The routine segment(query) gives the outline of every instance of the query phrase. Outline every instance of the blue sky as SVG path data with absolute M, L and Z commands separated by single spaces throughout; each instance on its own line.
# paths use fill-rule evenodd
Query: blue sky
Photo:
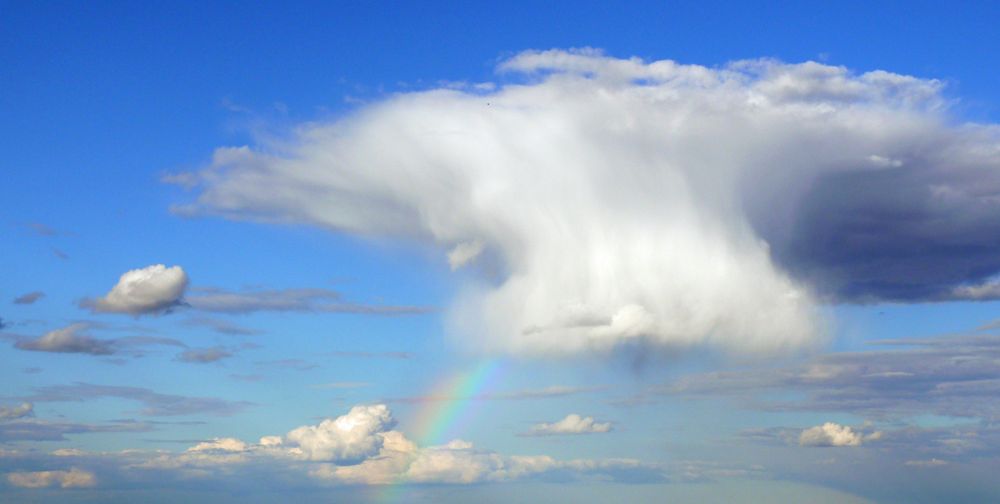
M 1000 120 L 999 9 L 986 1 L 949 9 L 931 2 L 770 5 L 755 3 L 429 3 L 100 4 L 0 2 L 0 165 L 3 175 L 0 304 L 0 494 L 16 501 L 276 502 L 292 492 L 304 501 L 388 502 L 545 501 L 650 501 L 981 502 L 1000 496 L 990 469 L 1000 463 L 998 333 Z

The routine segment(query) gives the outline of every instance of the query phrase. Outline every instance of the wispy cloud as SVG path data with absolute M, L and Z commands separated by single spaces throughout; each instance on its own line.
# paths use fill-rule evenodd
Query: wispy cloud
M 205 414 L 220 416 L 227 416 L 236 414 L 252 404 L 245 401 L 234 401 L 210 397 L 196 397 L 157 393 L 146 388 L 122 386 L 96 385 L 81 382 L 71 385 L 60 385 L 37 387 L 34 394 L 22 398 L 22 400 L 33 402 L 76 402 L 107 397 L 113 397 L 140 402 L 144 407 L 139 413 L 148 416 L 171 416 Z
M 13 303 L 16 304 L 27 305 L 32 304 L 42 298 L 45 294 L 40 291 L 34 291 L 19 296 L 13 299 Z
M 1000 393 L 1000 335 L 977 334 L 871 342 L 881 348 L 868 351 L 834 353 L 817 356 L 802 364 L 780 368 L 759 368 L 702 374 L 686 377 L 652 392 L 656 394 L 683 395 L 718 395 L 736 398 L 746 406 L 759 409 L 849 412 L 873 418 L 889 418 L 926 413 L 957 417 L 998 418 L 1000 407 L 993 399 Z M 805 394 L 801 400 L 784 400 L 764 397 L 775 391 Z
M 427 313 L 432 310 L 428 307 L 361 304 L 343 301 L 341 293 L 327 289 L 309 288 L 266 290 L 229 291 L 217 288 L 198 288 L 185 298 L 186 303 L 195 310 L 218 313 L 241 314 L 265 311 L 274 312 L 304 312 L 382 315 L 407 315 Z
M 178 354 L 177 359 L 182 362 L 193 363 L 212 363 L 234 356 L 233 352 L 223 347 L 212 347 L 210 348 L 196 348 L 190 349 Z
M 39 337 L 33 338 L 14 336 L 4 336 L 13 340 L 15 348 L 28 351 L 59 353 L 72 353 L 102 356 L 123 353 L 139 356 L 143 354 L 142 348 L 149 346 L 173 346 L 182 347 L 187 346 L 178 340 L 169 338 L 144 336 L 132 336 L 116 338 L 101 339 L 90 336 L 86 331 L 100 326 L 86 322 L 78 322 L 63 328 L 50 331 Z
M 389 403 L 420 403 L 444 401 L 483 400 L 529 400 L 544 399 L 590 393 L 601 391 L 607 387 L 577 387 L 556 385 L 538 389 L 523 389 L 525 390 L 491 392 L 466 396 L 453 396 L 449 395 L 433 396 L 415 396 L 383 399 Z

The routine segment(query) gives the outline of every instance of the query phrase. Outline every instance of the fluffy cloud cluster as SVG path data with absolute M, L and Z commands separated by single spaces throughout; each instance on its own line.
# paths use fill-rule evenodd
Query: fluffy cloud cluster
M 831 422 L 827 422 L 822 425 L 809 428 L 802 431 L 799 437 L 799 446 L 828 447 L 843 447 L 848 446 L 852 447 L 861 446 L 863 442 L 877 440 L 881 437 L 881 432 L 876 431 L 870 434 L 866 435 L 856 431 L 850 427 Z
M 162 313 L 178 305 L 188 284 L 188 278 L 181 266 L 166 267 L 160 264 L 128 271 L 121 276 L 117 284 L 103 297 L 95 299 L 85 299 L 80 305 L 95 312 L 108 313 L 120 313 L 138 315 Z
M 582 460 L 560 461 L 548 456 L 505 456 L 489 450 L 478 449 L 468 442 L 455 440 L 440 446 L 420 447 L 392 427 L 395 423 L 385 404 L 354 406 L 347 414 L 312 425 L 299 427 L 282 436 L 264 436 L 255 445 L 233 438 L 219 438 L 197 444 L 180 454 L 163 454 L 135 465 L 139 469 L 164 469 L 179 470 L 193 476 L 205 476 L 212 468 L 230 468 L 258 463 L 289 465 L 304 463 L 302 467 L 311 478 L 324 483 L 376 485 L 405 482 L 458 484 L 507 481 L 555 471 L 578 475 L 598 474 L 606 477 L 631 471 L 641 472 L 647 478 L 663 477 L 657 470 L 633 460 Z
M 450 317 L 453 332 L 461 336 L 482 335 L 485 348 L 522 353 L 568 353 L 641 344 L 670 347 L 704 344 L 745 351 L 770 351 L 813 342 L 824 330 L 814 308 L 818 296 L 850 300 L 955 298 L 1000 270 L 1000 225 L 993 217 L 1000 209 L 1000 145 L 997 127 L 951 124 L 938 82 L 878 71 L 856 75 L 843 68 L 814 63 L 788 64 L 767 60 L 739 61 L 720 68 L 609 58 L 593 51 L 524 52 L 499 67 L 513 83 L 487 90 L 440 89 L 397 95 L 335 122 L 305 124 L 282 143 L 217 150 L 211 166 L 196 175 L 198 200 L 176 211 L 283 222 L 303 222 L 364 236 L 421 237 L 438 245 L 452 268 L 475 267 L 484 274 L 456 298 Z
M 17 487 L 30 488 L 43 488 L 57 486 L 63 488 L 74 488 L 93 487 L 96 483 L 96 479 L 93 473 L 74 468 L 67 471 L 51 471 L 17 472 L 8 474 L 7 479 L 10 484 Z
M 327 419 L 315 426 L 302 426 L 288 433 L 285 441 L 296 448 L 296 452 L 310 460 L 337 461 L 356 461 L 374 456 L 381 448 L 383 440 L 381 434 L 393 426 L 394 422 L 386 405 L 356 406 L 347 414 L 334 419 Z
M 575 434 L 605 433 L 609 432 L 613 429 L 610 422 L 604 423 L 596 422 L 593 417 L 582 417 L 577 414 L 569 414 L 563 419 L 553 423 L 540 423 L 533 426 L 527 435 L 538 436 Z

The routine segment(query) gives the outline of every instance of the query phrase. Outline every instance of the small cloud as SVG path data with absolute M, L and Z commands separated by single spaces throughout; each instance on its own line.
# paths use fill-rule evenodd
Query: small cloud
M 458 269 L 472 261 L 482 253 L 484 246 L 482 242 L 478 240 L 460 243 L 448 252 L 447 257 L 450 268 L 454 271 Z
M 27 223 L 27 227 L 37 234 L 41 236 L 55 236 L 59 234 L 59 232 L 53 228 L 44 224 L 36 222 Z
M 860 446 L 867 441 L 874 441 L 881 438 L 882 433 L 877 431 L 867 435 L 861 433 L 856 431 L 850 427 L 831 422 L 827 422 L 820 426 L 817 426 L 803 430 L 799 437 L 799 446 L 822 447 L 853 447 Z
M 12 420 L 32 416 L 33 414 L 33 403 L 25 402 L 17 406 L 9 407 L 0 407 L 0 420 Z
M 143 268 L 128 271 L 121 276 L 118 282 L 106 296 L 96 299 L 84 299 L 79 305 L 98 313 L 121 313 L 139 316 L 140 315 L 164 313 L 181 304 L 181 298 L 188 284 L 188 278 L 181 266 L 166 267 L 160 263 Z
M 888 157 L 876 155 L 872 155 L 867 158 L 869 162 L 872 166 L 883 168 L 894 168 L 901 167 L 904 163 L 900 160 Z
M 184 322 L 184 325 L 205 327 L 222 334 L 233 335 L 253 335 L 260 334 L 261 331 L 254 329 L 244 327 L 225 320 L 206 317 L 190 318 Z
M 233 353 L 221 347 L 213 347 L 211 348 L 191 349 L 183 352 L 177 356 L 177 361 L 192 363 L 209 363 L 216 362 L 234 355 Z
M 903 465 L 914 467 L 937 467 L 949 464 L 948 462 L 940 459 L 932 458 L 928 460 L 907 460 Z
M 26 305 L 34 303 L 45 295 L 42 291 L 33 291 L 14 298 L 13 303 L 18 304 Z
M 339 292 L 326 289 L 312 288 L 302 288 L 267 290 L 251 290 L 235 292 L 216 288 L 200 288 L 197 293 L 186 298 L 186 304 L 197 310 L 208 312 L 236 314 L 242 314 L 265 311 L 278 312 L 310 312 L 382 315 L 404 315 L 428 313 L 429 309 L 425 307 L 411 306 L 377 305 L 362 304 L 343 301 Z
M 563 419 L 553 423 L 541 423 L 534 425 L 525 435 L 532 436 L 573 435 L 599 433 L 606 433 L 612 431 L 612 426 L 611 422 L 601 423 L 596 422 L 593 417 L 582 417 L 577 414 L 569 414 Z
M 160 180 L 162 183 L 179 186 L 185 189 L 191 189 L 197 186 L 199 183 L 200 178 L 198 174 L 190 172 L 178 172 L 176 173 L 167 173 L 161 176 Z
M 313 388 L 326 389 L 351 389 L 368 387 L 372 385 L 370 382 L 331 382 L 333 383 L 319 384 L 312 385 Z
M 73 468 L 68 471 L 48 471 L 20 472 L 10 473 L 7 478 L 9 483 L 15 487 L 28 488 L 46 488 L 50 487 L 71 488 L 79 488 L 92 487 L 96 485 L 96 479 L 93 473 L 75 468 Z

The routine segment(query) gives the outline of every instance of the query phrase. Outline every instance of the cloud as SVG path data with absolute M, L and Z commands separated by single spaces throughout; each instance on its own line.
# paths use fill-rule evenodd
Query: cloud
M 109 355 L 115 353 L 114 341 L 97 339 L 80 333 L 90 327 L 88 323 L 76 323 L 64 328 L 51 331 L 36 339 L 23 339 L 16 341 L 15 347 L 22 350 L 45 352 L 66 353 L 79 353 L 95 355 Z
M 184 324 L 189 326 L 206 327 L 218 333 L 230 335 L 253 335 L 260 334 L 261 331 L 241 326 L 233 323 L 229 321 L 206 317 L 197 317 L 185 320 Z
M 182 362 L 195 363 L 212 363 L 227 358 L 231 357 L 235 354 L 221 347 L 214 347 L 210 348 L 204 348 L 187 350 L 178 355 L 177 359 Z
M 606 433 L 612 431 L 612 423 L 596 423 L 593 417 L 582 417 L 577 414 L 569 414 L 563 419 L 553 423 L 540 423 L 533 426 L 525 435 L 536 436 L 569 435 L 600 433 Z
M 387 406 L 386 405 L 355 406 L 347 414 L 335 419 L 328 419 L 315 426 L 302 426 L 288 433 L 284 442 L 294 447 L 308 460 L 333 461 L 358 461 L 375 456 L 382 447 L 383 437 L 379 435 L 395 425 Z
M 44 488 L 56 486 L 63 488 L 79 488 L 92 487 L 96 485 L 96 479 L 93 473 L 86 471 L 73 468 L 68 471 L 50 471 L 18 472 L 12 473 L 7 476 L 8 482 L 13 486 L 25 488 Z
M 995 125 L 956 124 L 941 93 L 942 83 L 878 70 L 861 74 L 818 63 L 787 64 L 771 60 L 737 61 L 718 68 L 606 57 L 596 50 L 523 52 L 499 66 L 508 83 L 490 91 L 443 88 L 396 95 L 339 120 L 299 125 L 283 143 L 217 149 L 210 166 L 199 173 L 195 201 L 174 211 L 283 223 L 305 223 L 356 235 L 423 239 L 438 246 L 453 268 L 474 258 L 490 273 L 457 295 L 448 316 L 452 334 L 491 351 L 562 354 L 643 345 L 671 348 L 705 345 L 741 351 L 773 351 L 810 344 L 823 334 L 825 325 L 815 308 L 817 298 L 850 301 L 942 299 L 960 285 L 975 284 L 1000 272 L 1000 159 L 994 153 L 1000 131 Z
M 38 387 L 35 394 L 28 396 L 24 400 L 38 402 L 63 402 L 82 401 L 110 397 L 133 400 L 141 403 L 146 407 L 139 413 L 149 416 L 167 416 L 209 414 L 219 416 L 230 416 L 243 410 L 252 403 L 241 401 L 232 401 L 209 397 L 196 397 L 157 393 L 145 388 L 121 386 L 96 385 L 85 383 L 77 383 L 73 385 L 58 385 Z
M 175 339 L 143 336 L 135 336 L 107 339 L 101 339 L 93 338 L 83 332 L 96 325 L 85 322 L 78 322 L 64 328 L 51 331 L 35 339 L 15 336 L 6 337 L 14 340 L 14 347 L 22 350 L 58 353 L 76 353 L 102 356 L 115 354 L 126 351 L 135 356 L 140 356 L 144 354 L 139 348 L 152 345 L 187 346 Z
M 151 423 L 130 421 L 124 422 L 114 422 L 106 424 L 94 424 L 71 422 L 62 422 L 33 419 L 27 420 L 22 419 L 8 422 L 0 422 L 0 442 L 25 441 L 68 441 L 67 434 L 140 432 L 147 432 L 153 430 Z
M 537 389 L 529 389 L 509 391 L 502 391 L 482 393 L 469 396 L 437 395 L 429 396 L 417 396 L 386 399 L 389 403 L 420 403 L 444 401 L 489 400 L 522 400 L 554 398 L 594 392 L 602 390 L 606 387 L 576 387 L 556 385 Z
M 753 409 L 788 411 L 827 411 L 856 414 L 870 418 L 898 418 L 912 415 L 931 414 L 955 417 L 971 417 L 989 420 L 1000 417 L 1000 406 L 993 400 L 1000 392 L 1000 335 L 999 334 L 952 335 L 921 339 L 903 339 L 869 342 L 881 348 L 867 351 L 834 353 L 818 356 L 787 367 L 768 367 L 690 375 L 650 393 L 673 395 L 717 395 L 734 397 Z M 786 397 L 793 395 L 799 399 L 776 399 L 774 392 Z
M 0 407 L 0 421 L 4 421 L 8 420 L 17 419 L 33 415 L 33 404 L 26 402 L 19 405 L 11 407 Z
M 44 293 L 40 291 L 33 291 L 14 298 L 13 303 L 16 304 L 32 304 L 43 297 L 44 297 Z
M 55 236 L 61 233 L 57 230 L 49 226 L 42 223 L 34 222 L 30 222 L 32 223 L 27 223 L 27 227 L 37 234 L 41 236 Z
M 802 431 L 798 440 L 800 446 L 821 447 L 841 447 L 848 446 L 852 447 L 861 446 L 863 442 L 876 440 L 881 437 L 881 433 L 877 431 L 867 435 L 855 431 L 850 427 L 831 422 L 827 422 L 821 425 L 809 428 Z
M 938 467 L 949 464 L 948 462 L 940 459 L 932 458 L 933 459 L 921 460 L 908 460 L 904 463 L 906 466 L 923 467 Z
M 420 447 L 399 431 L 391 430 L 395 423 L 388 408 L 383 404 L 355 406 L 344 415 L 294 429 L 283 436 L 264 436 L 256 443 L 248 443 L 235 438 L 218 438 L 200 443 L 179 454 L 162 454 L 132 465 L 134 469 L 158 470 L 171 469 L 204 478 L 213 471 L 232 473 L 244 468 L 260 467 L 272 472 L 290 467 L 297 469 L 315 481 L 335 485 L 379 485 L 404 483 L 423 484 L 463 484 L 512 481 L 550 474 L 566 478 L 580 478 L 592 475 L 604 480 L 661 481 L 665 479 L 661 468 L 627 459 L 559 461 L 548 456 L 505 456 L 490 450 L 479 449 L 469 442 L 454 439 L 443 445 Z
M 162 314 L 179 305 L 188 283 L 188 277 L 180 266 L 167 267 L 161 264 L 157 264 L 125 272 L 108 294 L 101 298 L 82 300 L 81 306 L 97 313 L 119 313 L 137 315 Z
M 343 301 L 340 293 L 328 289 L 306 288 L 271 290 L 252 290 L 235 292 L 214 288 L 198 288 L 196 294 L 186 297 L 185 302 L 193 309 L 210 312 L 234 314 L 242 314 L 263 311 L 288 312 L 306 312 L 347 313 L 381 315 L 402 315 L 426 313 L 430 310 L 425 307 L 359 304 Z

